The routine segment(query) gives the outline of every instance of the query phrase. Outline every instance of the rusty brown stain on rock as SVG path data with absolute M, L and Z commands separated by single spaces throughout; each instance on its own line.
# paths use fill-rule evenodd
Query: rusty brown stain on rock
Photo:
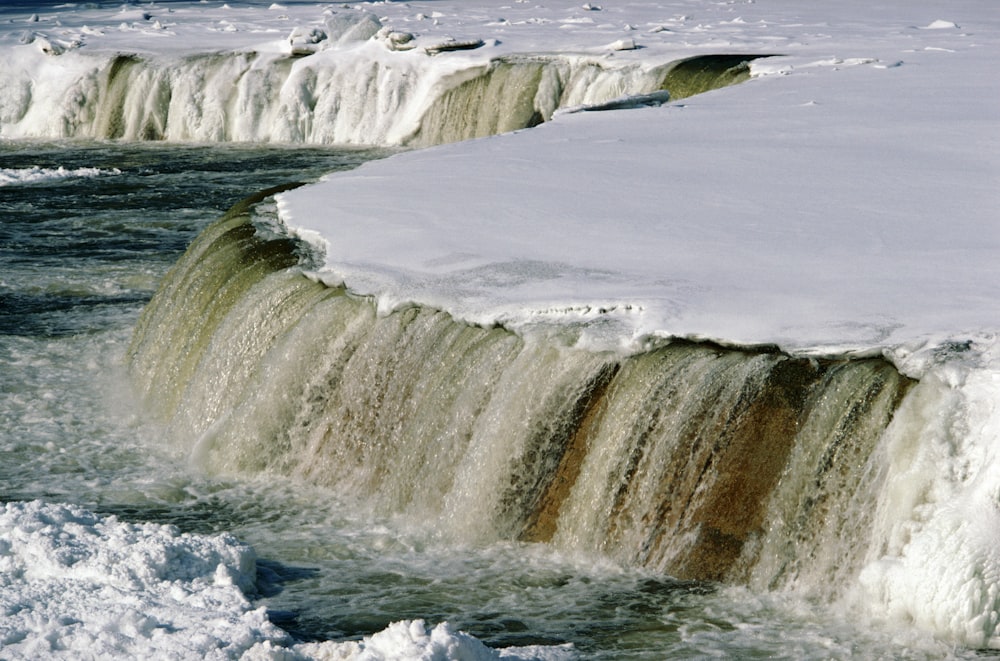
M 551 480 L 538 500 L 538 504 L 526 523 L 520 537 L 522 541 L 537 542 L 547 542 L 551 540 L 556 531 L 560 509 L 576 482 L 590 446 L 590 438 L 598 429 L 607 390 L 621 366 L 616 364 L 611 366 L 598 377 L 593 387 L 581 403 L 579 421 L 575 431 L 569 438 L 564 452 Z

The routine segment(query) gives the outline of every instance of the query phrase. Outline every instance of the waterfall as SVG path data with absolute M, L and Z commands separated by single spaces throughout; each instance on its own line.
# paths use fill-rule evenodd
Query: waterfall
M 664 342 L 634 356 L 580 349 L 555 334 L 519 336 L 503 328 L 472 326 L 433 308 L 411 306 L 380 316 L 370 300 L 306 277 L 310 255 L 299 243 L 276 233 L 265 193 L 237 207 L 200 236 L 166 278 L 141 317 L 129 354 L 130 368 L 151 412 L 167 424 L 173 442 L 210 470 L 231 473 L 277 472 L 324 485 L 378 513 L 417 516 L 464 540 L 524 540 L 598 554 L 679 577 L 743 583 L 767 589 L 791 585 L 833 596 L 857 575 L 868 548 L 868 534 L 884 477 L 876 450 L 900 403 L 914 384 L 883 359 L 817 359 L 791 356 L 775 349 L 738 349 L 680 340 Z
M 439 55 L 431 66 L 427 55 L 393 53 L 376 43 L 366 43 L 350 51 L 329 50 L 304 56 L 244 51 L 178 56 L 68 52 L 55 57 L 37 53 L 0 66 L 0 87 L 6 91 L 0 102 L 0 136 L 7 138 L 67 138 L 427 146 L 526 128 L 550 119 L 556 110 L 570 106 L 604 103 L 617 98 L 665 90 L 675 99 L 745 80 L 752 55 L 706 55 L 655 66 L 613 63 L 586 56 L 508 56 L 484 60 L 445 59 Z

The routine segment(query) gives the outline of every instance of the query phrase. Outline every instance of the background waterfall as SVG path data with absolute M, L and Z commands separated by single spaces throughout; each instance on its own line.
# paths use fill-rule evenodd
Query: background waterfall
M 199 54 L 174 57 L 131 54 L 95 55 L 71 52 L 53 58 L 39 53 L 33 68 L 25 68 L 21 60 L 0 67 L 0 86 L 6 91 L 0 102 L 0 135 L 7 137 L 250 142 L 425 146 L 531 127 L 549 119 L 558 108 L 607 102 L 618 97 L 667 90 L 676 99 L 737 82 L 750 76 L 746 61 L 760 55 L 700 56 L 658 66 L 618 65 L 585 56 L 500 57 L 482 62 L 455 60 L 431 68 L 375 44 L 359 53 L 323 52 L 304 57 L 248 51 Z
M 912 382 L 882 359 L 820 360 L 793 357 L 774 350 L 742 350 L 675 340 L 630 356 L 576 349 L 556 335 L 520 337 L 504 329 L 471 326 L 433 309 L 415 306 L 378 316 L 372 301 L 312 280 L 301 271 L 311 256 L 297 241 L 274 235 L 271 205 L 249 201 L 206 230 L 173 269 L 141 317 L 129 355 L 132 372 L 149 405 L 168 426 L 171 438 L 212 471 L 243 473 L 280 472 L 324 485 L 381 514 L 400 513 L 430 521 L 457 539 L 544 541 L 565 549 L 593 552 L 678 577 L 748 583 L 764 588 L 796 586 L 811 594 L 835 597 L 856 575 L 864 558 L 883 474 L 875 448 Z

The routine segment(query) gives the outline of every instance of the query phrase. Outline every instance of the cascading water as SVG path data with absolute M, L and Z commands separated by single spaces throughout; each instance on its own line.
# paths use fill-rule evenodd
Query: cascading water
M 556 110 L 570 106 L 604 103 L 623 96 L 666 90 L 676 99 L 738 82 L 749 76 L 746 62 L 761 55 L 706 55 L 654 67 L 616 65 L 585 56 L 502 57 L 478 62 L 444 60 L 433 67 L 386 50 L 381 44 L 371 43 L 351 52 L 325 51 L 304 58 L 277 53 L 238 52 L 201 54 L 170 58 L 131 54 L 91 55 L 69 52 L 53 58 L 39 53 L 31 69 L 18 60 L 0 68 L 0 86 L 6 91 L 0 102 L 0 135 L 11 138 L 74 138 L 213 142 L 217 141 L 427 146 L 526 128 L 550 119 Z
M 835 598 L 855 579 L 868 550 L 866 537 L 883 481 L 876 448 L 912 382 L 883 359 L 823 360 L 793 357 L 775 350 L 742 350 L 676 340 L 630 356 L 578 349 L 557 337 L 518 336 L 504 329 L 470 326 L 436 310 L 415 306 L 378 316 L 371 301 L 311 280 L 300 269 L 310 256 L 298 242 L 275 235 L 268 205 L 247 203 L 205 231 L 168 276 L 142 316 L 129 354 L 132 371 L 149 405 L 168 425 L 172 438 L 206 466 L 221 472 L 275 471 L 323 484 L 379 513 L 418 516 L 458 539 L 541 541 L 567 550 L 593 552 L 678 577 L 750 584 L 765 589 L 791 586 L 813 595 Z

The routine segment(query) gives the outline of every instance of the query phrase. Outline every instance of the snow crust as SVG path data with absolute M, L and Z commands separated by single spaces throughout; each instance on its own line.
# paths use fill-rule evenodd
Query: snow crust
M 17 118 L 9 135 L 60 132 L 46 121 L 69 121 L 64 105 L 87 89 L 69 81 L 94 77 L 94 57 L 136 52 L 159 58 L 232 51 L 258 54 L 253 67 L 272 67 L 291 54 L 297 74 L 279 91 L 283 115 L 309 102 L 308 82 L 323 75 L 328 84 L 375 86 L 378 106 L 389 108 L 399 93 L 410 99 L 387 125 L 372 119 L 378 108 L 349 109 L 376 139 L 394 143 L 411 133 L 442 79 L 500 56 L 552 53 L 600 62 L 606 67 L 648 66 L 707 53 L 779 54 L 753 61 L 751 82 L 698 97 L 605 113 L 563 113 L 536 130 L 399 156 L 282 196 L 282 213 L 288 224 L 329 247 L 322 278 L 377 297 L 383 311 L 413 302 L 437 305 L 468 321 L 525 330 L 552 322 L 577 329 L 581 343 L 635 351 L 650 337 L 679 335 L 742 344 L 774 343 L 797 352 L 891 351 L 895 360 L 953 338 L 990 336 L 998 328 L 1000 133 L 996 119 L 1000 91 L 994 83 L 1000 19 L 974 0 L 960 0 L 940 9 L 906 2 L 870 3 L 628 1 L 600 5 L 564 0 L 543 3 L 488 0 L 323 4 L 208 1 L 106 6 L 83 3 L 0 12 L 0 58 L 5 70 L 38 72 L 29 79 L 14 78 L 0 100 L 0 117 Z M 207 139 L 225 130 L 212 123 L 217 112 L 207 107 L 181 127 L 181 134 Z M 290 131 L 243 127 L 248 137 L 279 138 Z M 198 67 L 191 67 L 192 82 L 178 83 L 196 100 Z M 482 44 L 472 50 L 440 51 L 448 44 Z M 348 127 L 338 127 L 333 136 L 357 141 Z M 382 74 L 374 80 L 365 62 L 378 62 Z M 901 367 L 916 375 L 920 367 L 912 360 Z M 205 103 L 216 94 L 205 82 Z

